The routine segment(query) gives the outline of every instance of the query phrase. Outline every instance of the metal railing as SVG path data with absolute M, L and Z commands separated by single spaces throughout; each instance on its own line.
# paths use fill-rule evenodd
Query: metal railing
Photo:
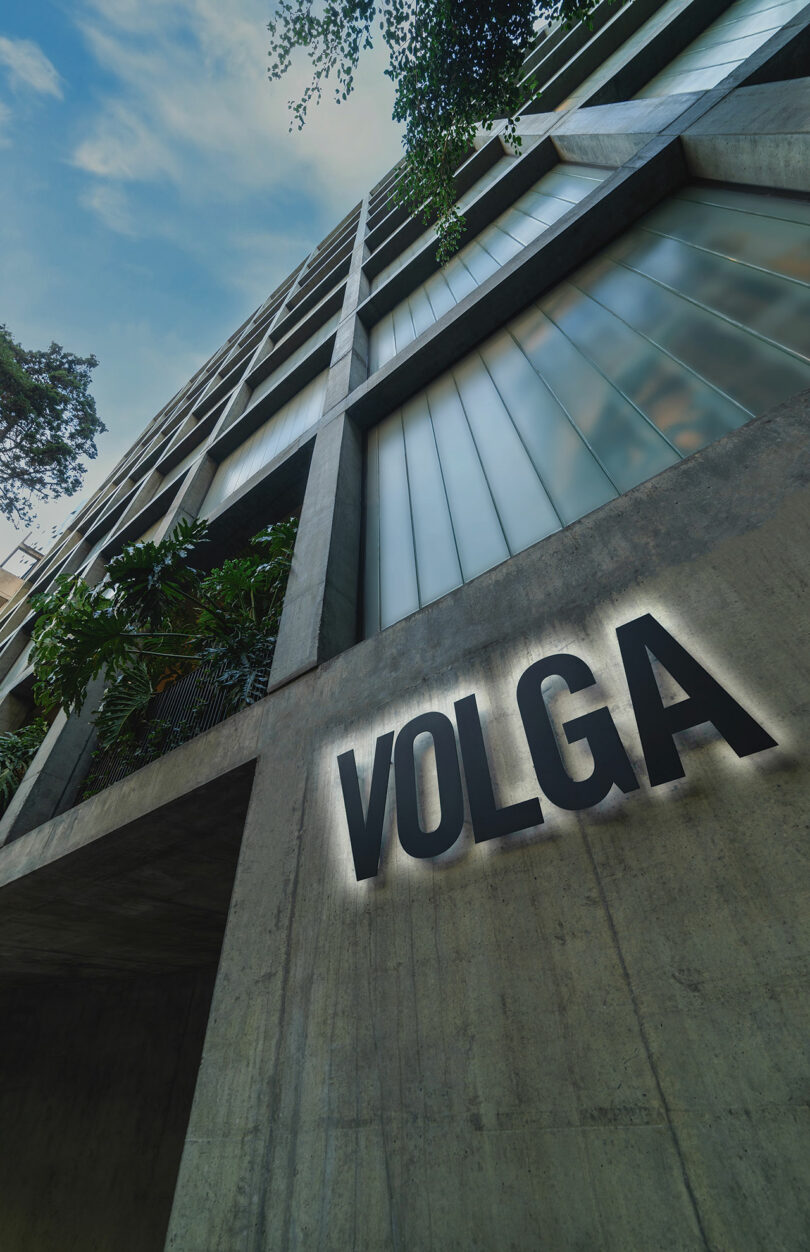
M 86 799 L 185 743 L 266 694 L 269 680 L 270 659 L 265 665 L 255 671 L 248 685 L 235 691 L 222 683 L 227 667 L 202 666 L 169 684 L 152 698 L 134 733 L 127 734 L 110 748 L 95 752 L 80 797 Z

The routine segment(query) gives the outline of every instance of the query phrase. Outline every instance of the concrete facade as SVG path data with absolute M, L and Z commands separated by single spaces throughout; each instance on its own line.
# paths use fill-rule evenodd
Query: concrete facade
M 360 638 L 366 431 L 680 187 L 700 179 L 807 196 L 810 82 L 795 75 L 807 45 L 810 11 L 794 15 L 713 89 L 632 100 L 724 8 L 684 4 L 644 41 L 638 34 L 665 6 L 632 2 L 586 31 L 547 39 L 548 111 L 523 115 L 524 150 L 471 206 L 474 234 L 559 161 L 615 166 L 602 184 L 369 377 L 368 336 L 382 315 L 432 271 L 429 245 L 381 284 L 377 276 L 420 234 L 375 188 L 161 414 L 36 573 L 39 586 L 62 565 L 96 579 L 120 545 L 197 513 L 224 459 L 326 368 L 322 416 L 244 481 L 208 516 L 217 553 L 294 507 L 301 523 L 267 698 L 80 804 L 77 760 L 90 749 L 86 722 L 56 724 L 0 828 L 0 957 L 4 1014 L 0 1097 L 11 1165 L 0 1184 L 0 1226 L 14 1249 L 171 1249 L 175 1252 L 267 1252 L 278 1249 L 750 1250 L 806 1248 L 809 1223 L 806 1070 L 808 727 L 807 558 L 810 523 L 810 391 L 804 390 L 384 630 Z M 366 799 L 377 740 L 430 710 L 455 718 L 454 703 L 475 693 L 499 805 L 541 796 L 544 822 L 520 833 L 476 844 L 467 799 L 462 836 L 441 858 L 414 860 L 399 843 L 392 769 L 378 875 L 356 881 L 336 757 L 353 748 Z M 685 777 L 651 787 L 617 642 L 617 626 L 650 612 L 773 738 L 777 747 L 741 758 L 706 724 L 675 736 Z M 516 701 L 517 680 L 532 662 L 565 652 L 589 664 L 597 685 L 549 698 L 559 722 L 607 706 L 640 785 L 580 811 L 565 811 L 540 793 Z M 26 589 L 0 618 L 5 700 L 28 700 Z M 441 818 L 429 751 L 420 758 L 421 813 L 428 830 Z M 462 193 L 504 156 L 486 137 L 459 176 Z M 573 743 L 563 756 L 572 778 L 588 776 L 588 749 Z M 558 109 L 611 56 L 614 76 Z M 684 695 L 657 672 L 667 703 Z

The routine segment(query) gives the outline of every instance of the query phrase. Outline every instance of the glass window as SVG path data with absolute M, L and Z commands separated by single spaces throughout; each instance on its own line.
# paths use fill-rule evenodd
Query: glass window
M 604 168 L 562 164 L 548 172 L 507 210 L 486 227 L 439 270 L 380 320 L 371 330 L 369 372 L 373 373 L 399 352 L 479 285 L 598 186 L 612 171 Z
M 365 603 L 366 632 L 372 634 L 665 469 L 810 384 L 810 205 L 787 198 L 719 188 L 689 188 L 665 202 L 537 304 L 530 307 L 371 432 L 368 441 Z
M 199 512 L 199 517 L 207 517 L 246 481 L 287 448 L 321 417 L 328 370 L 321 373 L 278 410 L 220 463 Z
M 807 0 L 737 0 L 661 72 L 638 93 L 638 97 L 659 96 L 706 90 L 714 87 L 807 5 Z

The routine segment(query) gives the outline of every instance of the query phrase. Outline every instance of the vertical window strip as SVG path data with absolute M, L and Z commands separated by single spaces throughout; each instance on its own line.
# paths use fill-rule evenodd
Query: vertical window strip
M 369 433 L 366 446 L 365 541 L 364 564 L 366 575 L 364 582 L 364 620 L 366 637 L 381 630 L 380 573 L 381 547 L 379 493 L 378 427 L 376 427 Z

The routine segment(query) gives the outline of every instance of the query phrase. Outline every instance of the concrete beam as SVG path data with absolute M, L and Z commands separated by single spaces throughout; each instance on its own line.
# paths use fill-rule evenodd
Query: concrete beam
M 204 456 L 199 462 L 192 466 L 186 478 L 181 482 L 173 503 L 166 513 L 154 537 L 154 542 L 159 542 L 171 534 L 181 520 L 192 521 L 196 519 L 216 471 L 216 464 L 210 456 Z
M 742 87 L 732 92 L 694 122 L 681 137 L 689 169 L 698 177 L 789 190 L 810 191 L 810 77 L 795 80 Z

